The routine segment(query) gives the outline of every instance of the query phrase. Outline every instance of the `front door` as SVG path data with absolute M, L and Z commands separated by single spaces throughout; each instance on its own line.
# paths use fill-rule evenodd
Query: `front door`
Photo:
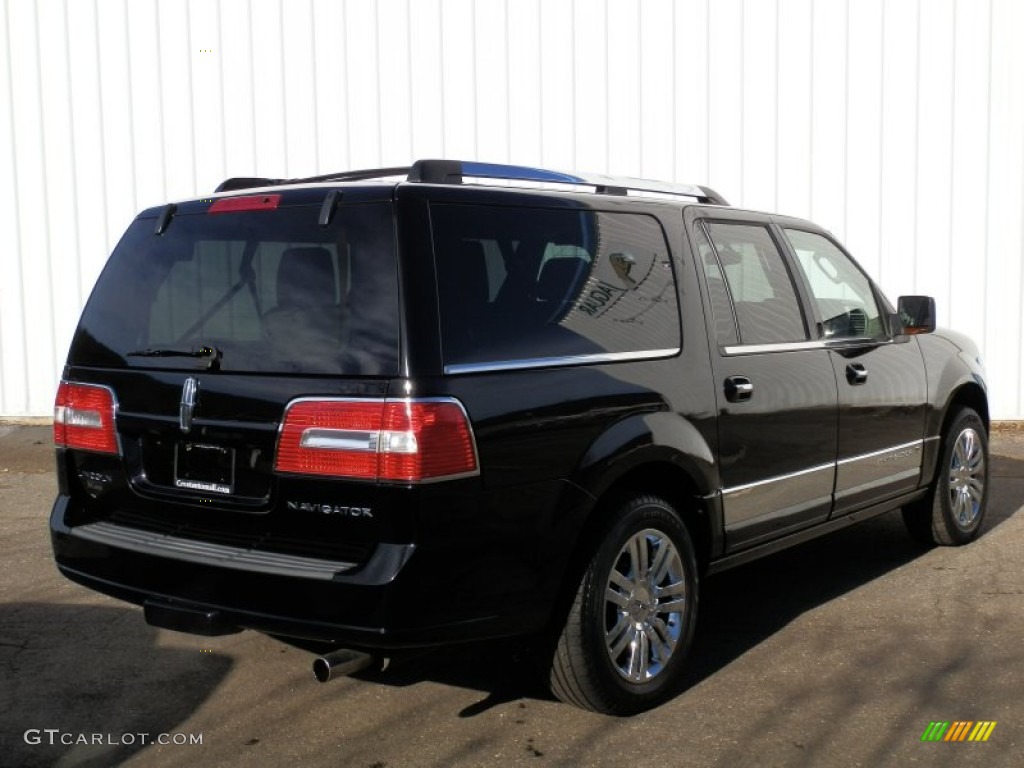
M 866 276 L 836 243 L 821 233 L 785 227 L 784 231 L 813 299 L 839 387 L 839 435 L 834 517 L 912 490 L 919 486 L 925 425 L 926 377 L 922 355 L 917 340 L 909 336 L 897 341 L 891 336 L 887 315 L 880 310 L 885 305 Z

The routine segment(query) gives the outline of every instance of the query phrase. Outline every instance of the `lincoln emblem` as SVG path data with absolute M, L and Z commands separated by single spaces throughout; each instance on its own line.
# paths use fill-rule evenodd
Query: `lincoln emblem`
M 181 430 L 187 434 L 190 430 L 198 393 L 198 381 L 194 378 L 190 377 L 185 380 L 182 390 L 182 394 L 179 411 L 179 423 Z

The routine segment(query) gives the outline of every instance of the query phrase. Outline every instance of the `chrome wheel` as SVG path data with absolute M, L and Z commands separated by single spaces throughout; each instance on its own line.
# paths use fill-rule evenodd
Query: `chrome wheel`
M 682 517 L 668 501 L 657 496 L 646 494 L 626 497 L 608 510 L 608 525 L 597 541 L 563 624 L 553 653 L 549 679 L 553 693 L 561 700 L 601 713 L 623 715 L 645 711 L 671 698 L 685 684 L 685 660 L 691 646 L 698 614 L 699 574 L 692 538 Z
M 967 428 L 960 432 L 955 442 L 950 462 L 948 486 L 953 517 L 960 527 L 967 528 L 976 520 L 982 507 L 985 488 L 985 457 L 981 438 L 973 428 Z
M 967 544 L 978 536 L 981 530 L 987 505 L 988 463 L 988 441 L 986 424 L 974 409 L 963 406 L 949 415 L 948 425 L 945 431 L 941 457 L 928 495 L 904 507 L 902 513 L 908 531 L 914 539 L 927 546 L 957 546 Z
M 631 683 L 644 683 L 661 674 L 676 649 L 681 635 L 688 596 L 688 585 L 679 550 L 666 533 L 655 529 L 646 529 L 636 533 L 626 541 L 615 560 L 608 578 L 605 593 L 605 644 L 608 657 L 620 675 Z

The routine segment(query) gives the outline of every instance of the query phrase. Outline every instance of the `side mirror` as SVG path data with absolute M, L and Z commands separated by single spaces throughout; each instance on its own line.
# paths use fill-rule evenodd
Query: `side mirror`
M 898 298 L 896 321 L 896 331 L 904 335 L 912 335 L 930 333 L 936 329 L 936 308 L 934 298 L 929 296 L 902 296 Z

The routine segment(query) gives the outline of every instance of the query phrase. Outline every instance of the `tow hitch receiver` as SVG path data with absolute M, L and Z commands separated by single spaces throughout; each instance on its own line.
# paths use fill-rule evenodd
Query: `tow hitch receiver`
M 144 616 L 147 623 L 152 626 L 187 633 L 206 636 L 217 636 L 242 632 L 241 628 L 226 621 L 219 611 L 178 604 L 148 600 L 144 604 Z

